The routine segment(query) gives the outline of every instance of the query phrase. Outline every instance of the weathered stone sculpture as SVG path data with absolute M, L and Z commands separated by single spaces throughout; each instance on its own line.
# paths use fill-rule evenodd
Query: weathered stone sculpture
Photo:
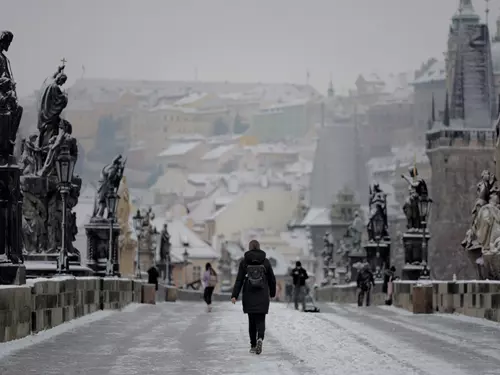
M 94 205 L 94 211 L 89 223 L 85 227 L 87 238 L 87 259 L 88 265 L 96 274 L 119 275 L 119 263 L 118 250 L 120 230 L 120 225 L 116 219 L 116 201 L 118 198 L 118 190 L 122 179 L 126 161 L 119 155 L 113 159 L 113 161 L 102 169 Z M 114 198 L 115 203 L 113 207 L 108 207 L 108 202 L 110 198 Z M 103 216 L 107 212 L 106 218 Z
M 370 211 L 370 215 L 367 228 L 369 241 L 377 242 L 388 237 L 387 203 L 387 194 L 383 192 L 378 183 L 375 183 L 370 189 L 369 207 Z
M 72 135 L 72 125 L 60 116 L 67 104 L 67 94 L 61 89 L 61 85 L 66 81 L 63 65 L 43 83 L 40 96 L 38 111 L 38 134 L 32 134 L 22 141 L 22 152 L 20 163 L 22 169 L 21 186 L 24 195 L 22 207 L 23 213 L 23 240 L 25 253 L 28 260 L 54 260 L 54 255 L 60 251 L 62 242 L 62 222 L 63 210 L 66 209 L 67 225 L 66 235 L 69 263 L 80 264 L 80 253 L 73 245 L 77 233 L 76 216 L 72 211 L 78 202 L 82 181 L 79 176 L 72 176 L 71 184 L 66 201 L 66 207 L 64 207 L 58 187 L 58 179 L 55 164 L 58 156 L 63 148 L 69 151 L 70 157 L 76 162 L 78 155 L 78 148 L 76 139 Z
M 408 231 L 417 231 L 423 228 L 419 206 L 419 202 L 421 199 L 428 198 L 428 191 L 426 181 L 418 177 L 418 170 L 414 167 L 409 167 L 409 176 L 402 175 L 401 177 L 407 181 L 409 185 L 409 195 L 403 207 L 403 210 L 407 219 L 407 227 Z
M 366 251 L 362 245 L 362 239 L 364 227 L 363 219 L 362 219 L 358 210 L 354 211 L 354 218 L 351 224 L 345 233 L 343 241 L 346 254 L 341 257 L 346 261 L 345 266 L 347 271 L 348 279 L 355 282 L 357 275 L 357 265 L 365 259 L 367 255 Z
M 232 268 L 233 260 L 230 253 L 228 249 L 228 244 L 223 235 L 219 236 L 220 249 L 221 255 L 219 261 L 219 267 L 221 274 L 221 292 L 230 292 L 232 287 Z
M 326 285 L 331 283 L 335 272 L 336 266 L 334 262 L 334 239 L 332 233 L 327 232 L 324 236 L 324 245 L 322 253 L 323 263 L 323 272 L 324 272 L 322 285 Z
M 112 193 L 116 193 L 123 175 L 126 162 L 120 154 L 113 159 L 112 163 L 108 164 L 102 169 L 96 196 L 95 200 L 94 211 L 92 217 L 98 219 L 98 218 L 102 219 L 107 208 L 107 196 Z M 111 214 L 108 209 L 108 219 Z
M 467 253 L 468 257 L 472 260 L 476 267 L 480 279 L 489 279 L 500 280 L 500 191 L 496 183 L 496 178 L 488 171 L 483 171 L 481 179 L 477 185 L 477 198 L 472 211 L 473 218 L 471 228 L 467 231 L 466 236 L 462 244 Z
M 405 252 L 405 263 L 402 274 L 403 279 L 415 280 L 420 278 L 425 264 L 426 265 L 428 260 L 427 245 L 430 238 L 430 234 L 427 229 L 428 212 L 422 212 L 420 207 L 427 207 L 428 211 L 432 202 L 428 194 L 428 189 L 425 180 L 419 177 L 415 166 L 409 168 L 409 176 L 402 175 L 401 177 L 407 181 L 409 185 L 409 194 L 403 206 L 403 210 L 407 219 L 407 230 L 402 239 Z
M 169 224 L 165 223 L 161 232 L 160 245 L 160 256 L 159 269 L 161 278 L 167 282 L 167 285 L 171 285 L 172 281 L 172 267 L 170 253 L 171 246 L 170 235 L 168 231 L 168 225 Z
M 19 126 L 24 109 L 18 104 L 16 86 L 12 72 L 10 62 L 6 55 L 13 40 L 13 34 L 9 31 L 1 31 L 0 36 L 0 231 L 0 284 L 25 283 L 25 268 L 21 265 L 23 261 L 21 232 L 23 223 L 21 209 L 22 195 L 20 189 L 20 170 L 14 156 L 14 147 Z

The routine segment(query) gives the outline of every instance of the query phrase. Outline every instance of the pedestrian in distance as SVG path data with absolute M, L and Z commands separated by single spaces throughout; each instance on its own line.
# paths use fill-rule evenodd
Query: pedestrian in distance
M 242 302 L 244 314 L 248 314 L 248 325 L 250 341 L 250 353 L 261 354 L 265 332 L 265 319 L 269 311 L 270 299 L 276 297 L 276 279 L 271 265 L 264 251 L 260 249 L 260 244 L 256 239 L 249 242 L 249 250 L 245 252 L 244 257 L 240 263 L 231 298 L 232 303 L 235 304 L 239 296 L 240 292 L 243 292 Z
M 365 263 L 363 267 L 358 274 L 357 279 L 357 286 L 359 291 L 358 294 L 358 306 L 360 307 L 362 306 L 366 295 L 366 306 L 370 306 L 371 292 L 372 287 L 375 286 L 374 276 L 370 268 L 369 264 Z
M 299 301 L 302 305 L 302 311 L 305 311 L 306 287 L 306 281 L 309 277 L 306 270 L 302 266 L 300 261 L 296 261 L 296 267 L 291 271 L 291 275 L 293 280 L 294 294 L 294 305 L 296 310 L 300 309 L 299 308 Z
M 154 284 L 155 286 L 155 290 L 158 291 L 158 283 L 159 273 L 156 267 L 153 264 L 153 266 L 149 268 L 147 272 L 148 274 L 148 283 L 150 284 Z
M 210 312 L 212 311 L 212 297 L 213 293 L 218 281 L 218 277 L 216 272 L 213 268 L 210 263 L 206 263 L 205 272 L 203 276 L 204 294 L 203 298 L 207 306 L 207 311 Z

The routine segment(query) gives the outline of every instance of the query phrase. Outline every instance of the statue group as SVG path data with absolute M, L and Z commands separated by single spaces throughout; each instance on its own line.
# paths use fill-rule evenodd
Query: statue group
M 78 148 L 76 139 L 72 135 L 72 125 L 60 116 L 68 103 L 68 96 L 62 87 L 67 79 L 64 69 L 64 59 L 63 64 L 49 77 L 43 83 L 38 100 L 38 114 L 37 133 L 33 134 L 22 140 L 20 164 L 22 170 L 21 187 L 24 198 L 22 207 L 23 217 L 23 241 L 25 253 L 29 255 L 40 253 L 49 254 L 58 252 L 61 248 L 62 240 L 62 213 L 65 208 L 67 220 L 66 241 L 69 257 L 81 258 L 79 252 L 73 245 L 77 233 L 76 214 L 71 211 L 78 202 L 82 181 L 78 175 L 70 176 L 70 187 L 66 207 L 63 207 L 61 196 L 58 187 L 58 177 L 56 169 L 56 160 L 63 149 L 69 152 L 70 157 L 76 162 L 78 155 Z
M 469 258 L 475 264 L 479 278 L 483 279 L 500 280 L 500 190 L 498 186 L 496 177 L 488 171 L 484 170 L 481 175 L 481 179 L 477 185 L 477 197 L 472 210 L 472 221 L 471 228 L 467 231 L 466 236 L 462 244 Z

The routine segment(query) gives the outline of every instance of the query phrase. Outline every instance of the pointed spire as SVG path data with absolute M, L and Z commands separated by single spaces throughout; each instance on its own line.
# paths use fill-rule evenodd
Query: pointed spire
M 472 3 L 472 0 L 459 0 L 458 10 L 455 14 L 452 19 L 456 21 L 459 20 L 463 20 L 472 21 L 476 23 L 480 21 L 480 17 L 475 11 L 474 7 Z
M 446 91 L 445 100 L 445 105 L 443 117 L 443 125 L 447 127 L 451 126 L 450 125 L 450 118 L 449 101 L 449 97 L 448 90 Z
M 435 100 L 434 93 L 432 93 L 431 111 L 431 121 L 434 123 L 436 119 L 435 118 Z
M 328 97 L 333 97 L 335 93 L 334 90 L 332 79 L 332 76 L 330 72 L 330 79 L 328 89 Z

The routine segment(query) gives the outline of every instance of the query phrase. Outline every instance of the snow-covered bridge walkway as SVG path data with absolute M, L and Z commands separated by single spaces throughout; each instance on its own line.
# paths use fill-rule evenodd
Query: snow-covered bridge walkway
M 332 305 L 323 308 L 320 314 L 299 313 L 282 304 L 273 304 L 267 323 L 267 334 L 262 355 L 258 356 L 249 353 L 246 318 L 241 311 L 241 306 L 222 303 L 215 305 L 213 313 L 206 313 L 201 303 L 178 302 L 155 305 L 137 305 L 120 312 L 101 312 L 92 318 L 83 318 L 39 335 L 0 345 L 0 375 L 46 374 L 129 375 L 253 374 L 382 375 L 416 374 L 421 375 L 487 375 L 500 374 L 500 324 L 466 317 L 441 315 L 417 316 L 392 308 L 358 308 L 354 306 Z

